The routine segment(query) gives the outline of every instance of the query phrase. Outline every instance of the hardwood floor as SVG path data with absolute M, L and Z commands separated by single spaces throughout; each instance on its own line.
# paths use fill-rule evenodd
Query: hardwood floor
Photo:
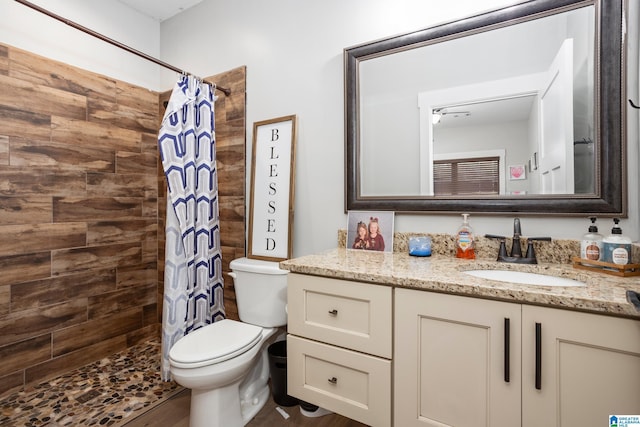
M 285 420 L 276 409 L 276 403 L 270 398 L 264 407 L 253 420 L 248 423 L 246 427 L 274 427 L 279 426 L 302 427 L 364 427 L 366 425 L 335 414 L 331 414 L 316 418 L 306 417 L 300 413 L 299 406 L 287 407 L 283 408 L 291 417 Z M 155 407 L 125 424 L 124 427 L 189 427 L 190 390 L 185 389 L 165 402 Z

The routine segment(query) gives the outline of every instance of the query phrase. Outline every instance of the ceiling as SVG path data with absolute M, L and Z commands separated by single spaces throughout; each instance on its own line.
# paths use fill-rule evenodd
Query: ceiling
M 465 104 L 449 106 L 445 106 L 440 109 L 443 114 L 440 122 L 436 125 L 440 128 L 445 128 L 465 126 L 477 126 L 503 124 L 508 122 L 523 121 L 529 121 L 532 113 L 536 96 L 529 94 L 519 96 L 515 96 L 508 98 L 501 98 Z
M 162 21 L 168 19 L 201 2 L 203 0 L 118 0 L 121 2 L 136 10 L 157 20 Z

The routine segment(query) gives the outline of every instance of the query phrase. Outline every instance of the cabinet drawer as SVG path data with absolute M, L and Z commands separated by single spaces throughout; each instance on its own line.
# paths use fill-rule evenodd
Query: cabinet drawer
M 289 335 L 287 339 L 287 360 L 288 394 L 371 426 L 391 426 L 391 362 L 388 360 Z
M 392 329 L 392 287 L 290 273 L 288 277 L 288 329 L 290 333 L 391 359 Z

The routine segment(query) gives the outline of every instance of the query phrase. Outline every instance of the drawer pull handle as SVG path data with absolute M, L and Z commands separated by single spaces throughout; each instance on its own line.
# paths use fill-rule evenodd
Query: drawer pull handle
M 328 382 L 335 385 L 336 383 L 337 385 L 337 378 L 335 377 L 331 377 L 333 378 L 328 379 Z
M 508 383 L 510 380 L 510 318 L 504 318 L 504 381 Z
M 337 316 L 338 315 L 338 311 L 337 309 L 333 309 L 333 310 L 328 311 L 329 314 L 333 316 Z
M 535 325 L 535 387 L 538 391 L 542 389 L 542 344 L 542 327 L 541 323 L 536 322 Z

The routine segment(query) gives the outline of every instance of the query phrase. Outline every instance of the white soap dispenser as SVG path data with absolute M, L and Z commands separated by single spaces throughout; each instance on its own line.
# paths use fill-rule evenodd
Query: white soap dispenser
M 581 248 L 580 257 L 586 260 L 599 261 L 602 259 L 603 251 L 603 236 L 598 233 L 598 229 L 596 225 L 596 217 L 591 217 L 590 219 L 592 224 L 589 227 L 588 232 L 583 235 L 581 243 Z
M 622 231 L 618 224 L 620 220 L 617 218 L 613 218 L 614 226 L 612 229 L 611 234 L 603 239 L 603 261 L 619 265 L 631 263 L 631 244 L 632 242 L 630 238 L 622 234 Z

